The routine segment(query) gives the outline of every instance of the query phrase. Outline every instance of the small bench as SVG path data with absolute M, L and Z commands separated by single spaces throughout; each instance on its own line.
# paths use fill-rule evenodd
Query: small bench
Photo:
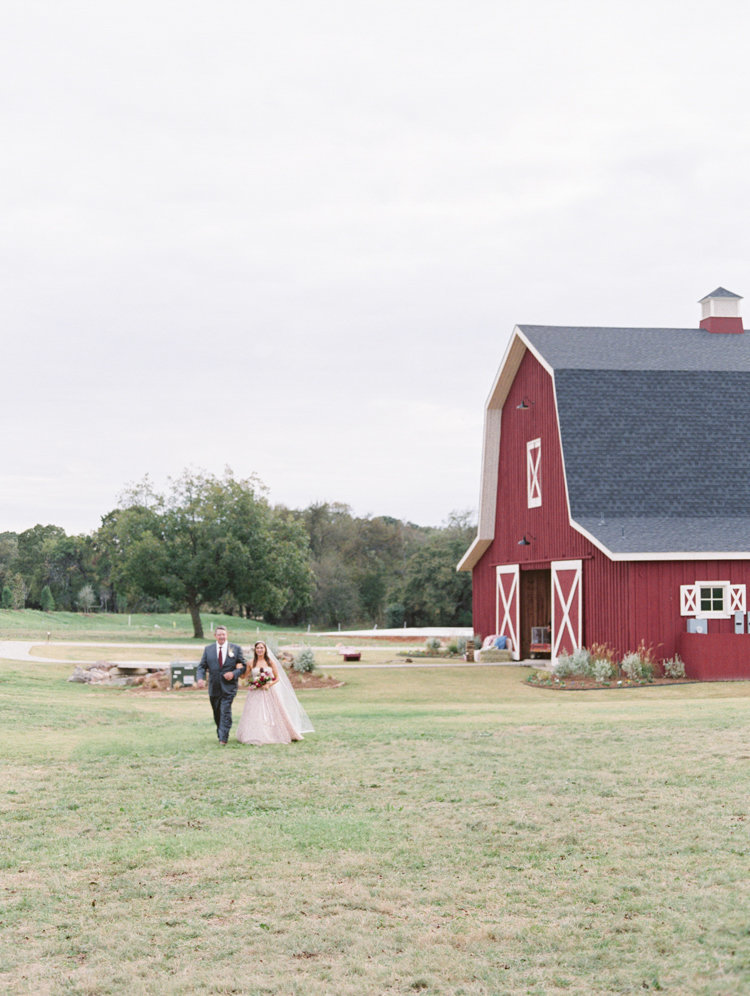
M 155 672 L 169 669 L 170 664 L 166 663 L 143 661 L 115 661 L 111 663 L 112 668 L 115 668 L 122 672 Z

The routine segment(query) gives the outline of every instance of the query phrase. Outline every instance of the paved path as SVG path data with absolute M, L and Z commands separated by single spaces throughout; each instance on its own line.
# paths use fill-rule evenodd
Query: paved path
M 326 663 L 325 670 L 338 669 L 378 668 L 391 669 L 430 668 L 485 667 L 518 666 L 528 663 L 523 661 L 483 662 L 466 662 L 460 659 L 456 659 L 444 661 L 418 659 L 410 661 L 377 664 L 359 663 Z
M 462 637 L 468 639 L 473 639 L 474 633 L 472 627 L 425 627 L 377 628 L 370 629 L 330 631 L 320 632 L 314 635 L 330 637 L 349 637 L 356 636 L 372 638 L 386 638 L 391 637 L 399 639 L 405 638 L 418 640 L 433 637 L 446 639 Z
M 41 647 L 48 648 L 51 655 L 56 647 L 85 647 L 131 649 L 151 649 L 158 648 L 185 652 L 200 649 L 183 645 L 122 643 L 106 643 L 79 641 L 49 642 L 40 640 L 32 641 L 7 641 L 0 641 L 0 659 L 32 662 L 74 665 L 78 663 L 92 663 L 82 661 L 64 660 L 45 654 L 31 654 L 31 647 Z M 542 665 L 543 662 L 512 661 L 502 662 L 469 663 L 459 660 L 440 661 L 415 659 L 410 661 L 377 664 L 342 662 L 326 663 L 325 670 L 380 668 L 384 669 L 482 667 L 515 666 L 527 664 Z M 118 661 L 117 664 L 147 666 L 153 662 L 141 661 Z M 313 649 L 335 651 L 336 647 L 317 647 Z M 161 666 L 167 666 L 167 662 L 161 661 Z
M 86 641 L 60 641 L 48 642 L 43 640 L 27 641 L 7 641 L 0 641 L 0 659 L 7 659 L 47 663 L 66 664 L 91 663 L 64 659 L 44 654 L 31 654 L 31 647 L 38 647 L 49 648 L 49 652 L 54 653 L 55 646 L 64 647 L 85 647 L 131 649 L 153 649 L 157 646 L 164 649 L 173 650 L 192 650 L 198 648 L 187 648 L 183 645 L 123 643 L 105 643 Z M 134 662 L 125 661 L 117 663 L 137 663 L 146 664 L 148 661 Z

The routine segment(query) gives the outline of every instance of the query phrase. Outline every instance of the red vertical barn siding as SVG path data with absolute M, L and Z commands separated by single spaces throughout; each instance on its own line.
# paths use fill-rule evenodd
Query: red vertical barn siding
M 734 584 L 745 584 L 750 599 L 750 563 L 746 560 L 711 560 L 703 561 L 687 560 L 683 561 L 653 561 L 635 564 L 631 579 L 633 609 L 631 626 L 634 642 L 628 650 L 636 645 L 642 635 L 647 645 L 653 645 L 657 658 L 671 657 L 678 652 L 678 639 L 687 630 L 687 617 L 680 616 L 680 586 L 703 580 L 727 580 Z M 709 619 L 708 624 L 709 634 L 734 634 L 734 621 L 732 617 L 725 619 Z
M 721 633 L 705 635 L 682 633 L 678 639 L 677 650 L 685 665 L 686 676 L 693 679 L 704 680 L 723 680 L 750 679 L 750 636 L 746 634 L 740 635 Z
M 677 640 L 680 633 L 686 630 L 686 617 L 680 616 L 680 585 L 708 579 L 727 579 L 735 583 L 746 583 L 747 565 L 745 561 L 613 561 L 600 551 L 595 550 L 591 560 L 584 563 L 584 640 L 589 647 L 593 642 L 608 643 L 621 655 L 637 649 L 641 642 L 652 648 L 657 660 L 673 656 L 677 651 Z M 733 620 L 710 620 L 710 630 L 718 632 L 733 632 Z M 746 568 L 737 570 L 740 564 Z
M 472 602 L 473 628 L 475 633 L 484 637 L 493 633 L 495 624 L 495 570 L 487 565 L 483 568 L 482 561 L 472 571 Z
M 686 623 L 680 616 L 680 564 L 676 562 L 657 562 L 634 562 L 631 566 L 629 592 L 631 611 L 629 624 L 630 640 L 624 651 L 635 650 L 642 640 L 647 647 L 652 648 L 657 659 L 674 656 L 678 626 L 685 629 Z M 694 573 L 690 581 L 697 579 Z
M 631 609 L 629 583 L 631 565 L 627 562 L 614 562 L 593 546 L 591 557 L 583 562 L 583 644 L 589 647 L 596 643 L 609 645 L 619 653 L 630 646 L 631 636 Z

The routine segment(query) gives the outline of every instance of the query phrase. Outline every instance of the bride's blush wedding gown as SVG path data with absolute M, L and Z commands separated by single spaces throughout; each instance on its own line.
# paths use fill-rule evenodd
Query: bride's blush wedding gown
M 237 738 L 239 742 L 258 746 L 266 744 L 286 743 L 303 740 L 302 729 L 305 725 L 300 722 L 299 712 L 301 706 L 297 703 L 297 710 L 293 709 L 294 703 L 290 701 L 291 711 L 285 704 L 279 691 L 284 679 L 280 678 L 279 682 L 273 685 L 257 688 L 250 686 L 237 730 Z M 259 668 L 251 668 L 252 679 L 258 678 Z M 308 721 L 309 731 L 313 727 Z M 297 698 L 292 691 L 295 703 Z

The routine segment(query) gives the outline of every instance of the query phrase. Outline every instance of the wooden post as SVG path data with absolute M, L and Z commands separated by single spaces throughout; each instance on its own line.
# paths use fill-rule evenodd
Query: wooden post
M 474 649 L 475 645 L 473 640 L 467 640 L 466 647 L 466 662 L 474 662 L 475 660 Z

